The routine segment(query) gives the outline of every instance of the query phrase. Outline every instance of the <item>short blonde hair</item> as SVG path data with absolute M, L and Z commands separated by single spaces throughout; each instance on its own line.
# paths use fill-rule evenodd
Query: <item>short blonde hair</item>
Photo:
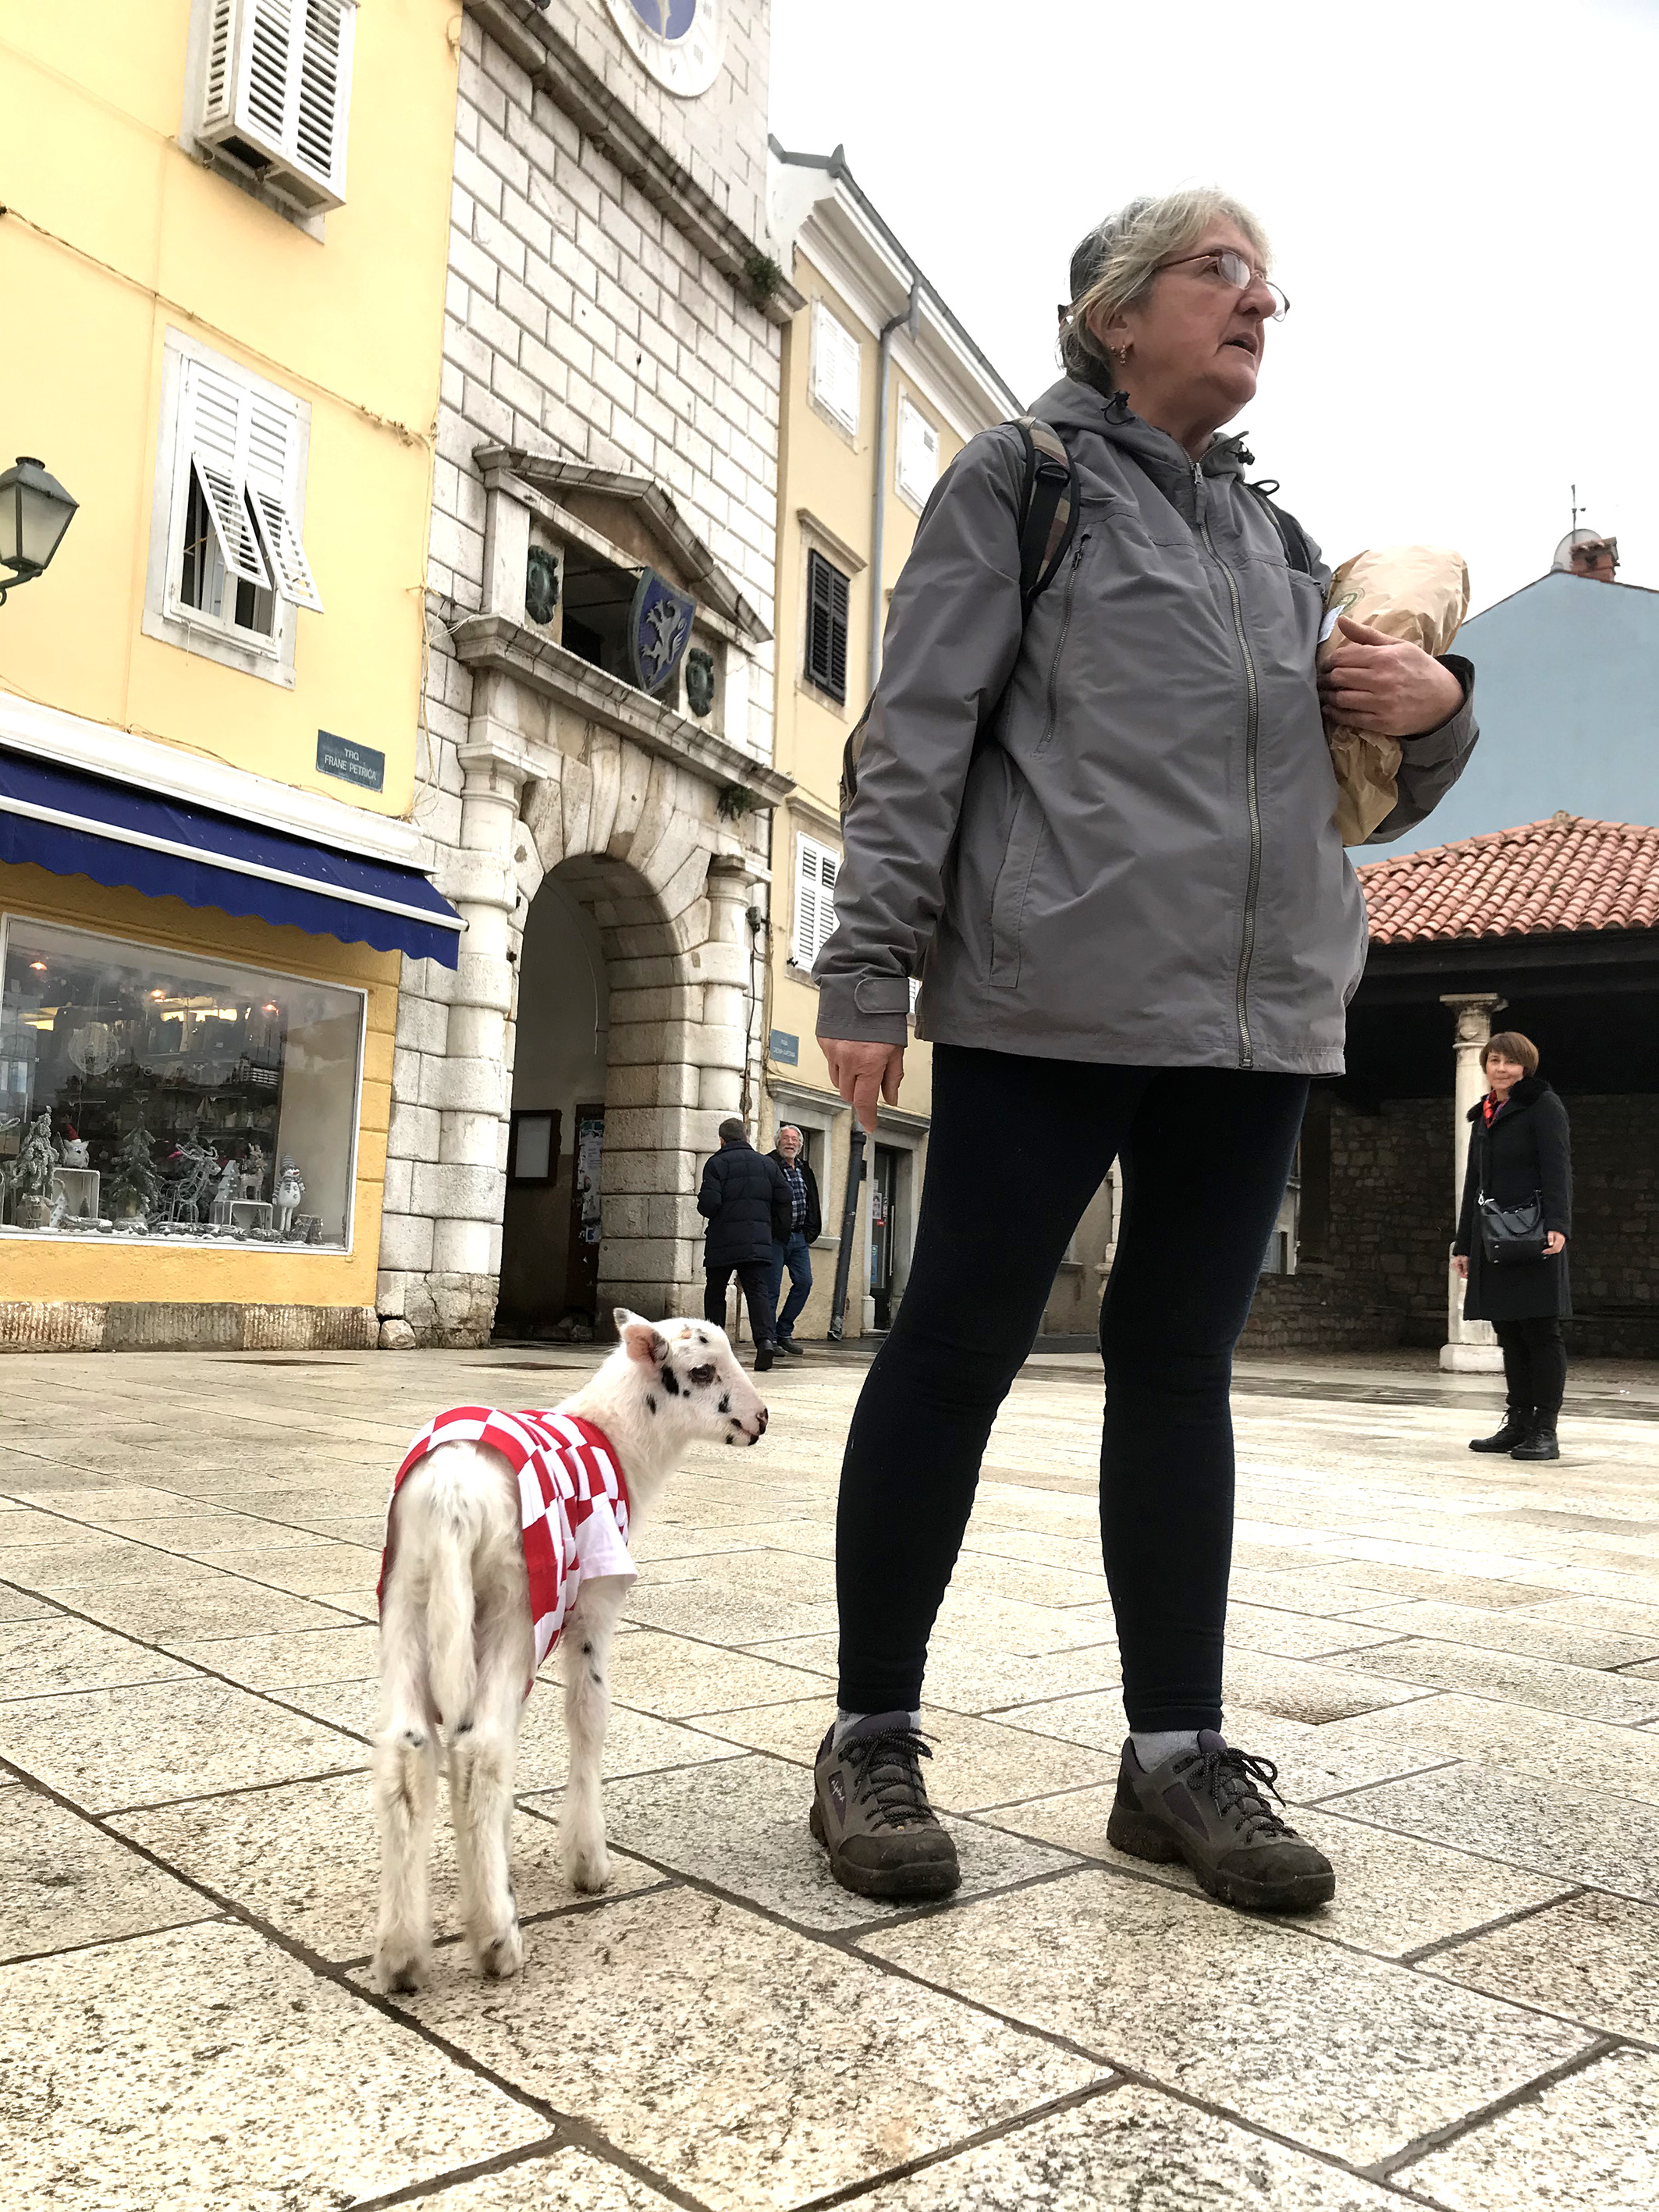
M 1109 319 L 1144 297 L 1163 264 L 1196 247 L 1206 229 L 1218 219 L 1236 224 L 1266 267 L 1271 252 L 1265 228 L 1251 211 L 1217 187 L 1199 185 L 1158 197 L 1139 197 L 1106 218 L 1079 243 L 1073 256 L 1070 274 L 1072 300 L 1060 312 L 1060 361 L 1068 375 L 1095 382 L 1111 357 L 1088 325 L 1097 310 L 1105 309 Z

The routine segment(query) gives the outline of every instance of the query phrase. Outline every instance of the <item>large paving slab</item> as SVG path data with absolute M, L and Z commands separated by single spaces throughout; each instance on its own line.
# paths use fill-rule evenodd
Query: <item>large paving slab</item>
M 445 1972 L 405 2008 L 447 2039 L 464 2045 L 500 2077 L 562 2108 L 589 2113 L 610 2140 L 722 2212 L 796 2204 L 908 2161 L 1103 2076 L 1106 2069 L 960 2002 L 703 1895 L 679 1888 L 545 1923 L 536 1933 L 542 1973 L 562 1996 L 551 2014 L 525 1985 L 499 1989 Z
M 345 2205 L 545 2136 L 546 2122 L 519 2101 L 408 2034 L 247 1930 L 221 1923 L 178 1930 L 0 1970 L 0 2071 L 6 2081 L 7 2121 L 3 2166 L 12 2205 L 90 2204 L 133 2212 L 216 2212 L 223 2205 Z
M 1354 1954 L 1341 1954 L 1272 1923 L 1230 1916 L 1218 1929 L 1219 1906 L 1158 1885 L 1124 1881 L 1103 1871 L 1083 1873 L 860 1939 L 860 1948 L 1006 2016 L 1073 2040 L 1109 2064 L 1122 2064 L 1358 2166 L 1382 2159 L 1471 2110 L 1511 2094 L 1589 2047 L 1585 2032 Z
M 1185 1872 L 1120 1858 L 1103 1834 L 1124 1716 L 1097 1541 L 1098 1367 L 1085 1356 L 1041 1356 L 1019 1377 L 994 1430 L 961 1565 L 940 1612 L 924 1695 L 935 1796 L 959 1842 L 963 1889 L 940 1907 L 889 1909 L 840 1891 L 805 1829 L 811 1758 L 835 1705 L 834 1487 L 860 1364 L 820 1350 L 768 1379 L 773 1426 L 755 1454 L 693 1450 L 641 1537 L 641 1579 L 617 1643 L 605 1771 L 611 1881 L 600 1899 L 572 1896 L 556 1852 L 567 1753 L 553 1669 L 524 1711 L 514 1865 L 527 1955 L 516 1983 L 481 1984 L 457 1936 L 453 1838 L 441 1788 L 432 1869 L 437 1948 L 429 1989 L 393 2007 L 363 1986 L 379 1879 L 367 1765 L 376 1698 L 374 1583 L 387 1477 L 420 1413 L 446 1401 L 555 1402 L 592 1364 L 586 1352 L 0 1359 L 0 2051 L 10 2041 L 0 2160 L 4 2200 L 116 2212 L 295 2211 L 393 2197 L 473 2212 L 793 2209 L 827 2197 L 890 2212 L 1371 2211 L 1413 2199 L 1453 2212 L 1645 2207 L 1659 2198 L 1653 1973 L 1659 1935 L 1659 1379 L 1633 1369 L 1642 1419 L 1569 1409 L 1559 1466 L 1492 1468 L 1466 1451 L 1490 1419 L 1488 1385 L 1396 1364 L 1257 1361 L 1241 1373 L 1239 1522 L 1228 1674 L 1229 1732 L 1277 1766 L 1295 1819 L 1339 1869 L 1333 1905 L 1284 1923 L 1226 1913 Z

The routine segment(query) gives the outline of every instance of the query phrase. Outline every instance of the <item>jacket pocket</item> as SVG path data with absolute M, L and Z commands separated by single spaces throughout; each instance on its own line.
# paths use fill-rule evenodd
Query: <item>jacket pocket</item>
M 1021 784 L 1011 823 L 1006 849 L 993 889 L 990 921 L 991 953 L 989 981 L 994 988 L 1014 988 L 1019 982 L 1024 913 L 1046 832 L 1039 805 L 1029 786 Z

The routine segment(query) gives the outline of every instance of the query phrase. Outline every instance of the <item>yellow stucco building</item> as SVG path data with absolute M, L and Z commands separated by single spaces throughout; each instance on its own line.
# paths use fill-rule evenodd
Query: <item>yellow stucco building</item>
M 847 1193 L 851 1114 L 831 1088 L 815 1033 L 818 998 L 811 965 L 834 925 L 834 888 L 841 853 L 838 799 L 842 748 L 870 694 L 889 600 L 933 482 L 972 434 L 1021 412 L 1020 403 L 941 300 L 853 179 L 840 152 L 824 158 L 789 153 L 773 143 L 772 226 L 793 246 L 786 272 L 806 301 L 785 333 L 778 519 L 776 765 L 796 786 L 774 815 L 763 1145 L 783 1121 L 800 1128 L 822 1196 L 824 1232 L 811 1255 L 814 1284 L 796 1331 L 820 1337 L 829 1326 Z M 844 1328 L 848 1336 L 888 1326 L 908 1275 L 931 1110 L 930 1048 L 912 1039 L 899 1106 L 883 1109 L 854 1196 Z
M 36 457 L 79 504 L 48 569 L 12 586 L 0 626 L 0 1343 L 76 1344 L 371 1342 L 400 954 L 455 963 L 457 922 L 417 870 L 426 570 L 461 11 L 458 0 L 325 0 L 301 9 L 260 0 L 89 0 L 76 9 L 0 4 L 0 459 Z

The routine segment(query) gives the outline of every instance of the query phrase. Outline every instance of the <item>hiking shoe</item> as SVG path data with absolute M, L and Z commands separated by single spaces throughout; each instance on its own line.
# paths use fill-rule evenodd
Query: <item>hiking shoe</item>
M 1530 1414 L 1510 1409 L 1498 1431 L 1489 1437 L 1469 1441 L 1468 1449 L 1479 1453 L 1510 1453 L 1530 1436 L 1533 1425 Z
M 1556 1461 L 1560 1455 L 1556 1431 L 1553 1422 L 1540 1419 L 1531 1428 L 1528 1434 L 1511 1449 L 1510 1455 L 1516 1461 Z
M 796 1342 L 793 1337 L 780 1337 L 777 1340 L 777 1349 L 790 1356 L 797 1358 L 804 1357 L 804 1347 Z
M 884 1899 L 922 1899 L 943 1896 L 956 1889 L 961 1879 L 956 1846 L 930 1807 L 919 1762 L 932 1753 L 925 1739 L 913 1729 L 908 1711 L 868 1717 L 850 1729 L 836 1747 L 833 1726 L 823 1741 L 816 1763 L 810 1830 L 828 1851 L 830 1870 L 840 1886 L 865 1896 Z
M 1275 1765 L 1229 1747 L 1218 1732 L 1203 1730 L 1195 1748 L 1177 1753 L 1149 1771 L 1142 1768 L 1131 1739 L 1124 1744 L 1115 1799 L 1108 1825 L 1108 1839 L 1115 1848 L 1150 1863 L 1185 1862 L 1205 1892 L 1224 1903 L 1257 1911 L 1298 1911 L 1327 1902 L 1334 1895 L 1334 1873 L 1327 1858 L 1273 1812 L 1267 1796 L 1277 1797 Z

